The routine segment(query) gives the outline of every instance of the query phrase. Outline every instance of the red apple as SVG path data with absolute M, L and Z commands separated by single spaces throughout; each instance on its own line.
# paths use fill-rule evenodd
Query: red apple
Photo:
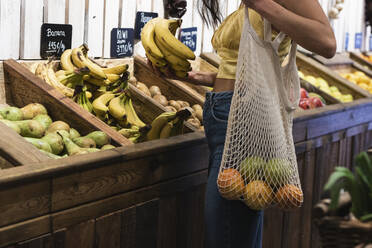
M 309 98 L 310 106 L 314 106 L 315 108 L 322 107 L 324 106 L 323 102 L 317 97 L 311 97 Z
M 301 88 L 300 91 L 300 98 L 308 98 L 308 92 L 303 88 Z
M 300 107 L 305 110 L 310 108 L 309 103 L 309 102 L 308 98 L 302 98 L 299 103 L 299 107 Z

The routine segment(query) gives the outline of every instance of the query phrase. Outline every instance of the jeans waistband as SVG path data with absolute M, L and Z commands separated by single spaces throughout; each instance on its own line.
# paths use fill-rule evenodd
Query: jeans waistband
M 232 91 L 224 91 L 222 92 L 207 92 L 206 95 L 206 102 L 211 103 L 214 101 L 223 100 L 231 100 L 233 96 L 234 92 Z

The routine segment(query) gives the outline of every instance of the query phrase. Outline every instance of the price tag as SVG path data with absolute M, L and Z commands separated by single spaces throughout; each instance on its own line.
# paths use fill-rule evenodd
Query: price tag
M 355 33 L 355 49 L 360 49 L 362 48 L 362 44 L 363 34 L 361 33 Z
M 345 46 L 344 47 L 346 52 L 348 50 L 349 40 L 349 34 L 347 31 L 345 34 L 345 43 L 344 44 Z
M 115 57 L 118 58 L 131 56 L 133 55 L 134 39 L 134 30 L 130 28 L 113 28 L 111 32 L 111 51 L 110 53 L 111 57 Z
M 181 42 L 185 44 L 187 46 L 194 52 L 196 51 L 197 41 L 197 27 L 192 27 L 190 28 L 185 28 L 181 29 L 180 38 Z
M 60 57 L 63 52 L 67 49 L 71 48 L 72 32 L 72 25 L 66 24 L 54 24 L 44 23 L 41 27 L 41 35 L 40 56 L 43 58 L 47 58 L 53 56 Z
M 137 12 L 136 16 L 135 25 L 134 38 L 136 39 L 140 39 L 140 36 L 142 29 L 147 22 L 154 18 L 158 17 L 158 13 L 152 12 Z

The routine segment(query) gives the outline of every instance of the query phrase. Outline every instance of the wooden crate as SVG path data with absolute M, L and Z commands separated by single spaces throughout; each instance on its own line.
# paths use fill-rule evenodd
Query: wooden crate
M 84 135 L 92 131 L 99 130 L 104 132 L 109 136 L 110 136 L 115 145 L 128 145 L 132 143 L 100 120 L 90 113 L 84 110 L 76 103 L 62 94 L 29 71 L 26 67 L 14 60 L 7 60 L 3 62 L 4 70 L 4 84 L 3 84 L 6 103 L 19 107 L 22 107 L 28 104 L 37 102 L 43 104 L 47 109 L 49 114 L 53 120 L 61 120 L 66 122 L 72 127 L 78 130 L 83 135 Z
M 330 86 L 335 86 L 339 89 L 342 94 L 352 94 L 354 97 L 354 99 L 359 99 L 367 97 L 372 97 L 372 96 L 368 91 L 364 90 L 356 85 L 343 78 L 331 69 L 325 66 L 311 58 L 306 56 L 299 52 L 297 52 L 296 61 L 298 69 L 306 75 L 311 75 L 315 77 L 320 77 L 327 81 Z
M 153 73 L 147 65 L 147 62 L 145 58 L 138 56 L 134 56 L 134 73 L 138 81 L 142 82 L 149 86 L 155 85 L 159 87 L 162 92 L 166 97 L 170 97 L 169 99 L 181 100 L 189 102 L 191 105 L 196 104 L 200 104 L 202 107 L 205 99 L 205 98 L 192 88 L 184 83 L 177 80 L 172 80 L 161 77 Z
M 362 57 L 361 58 L 360 53 L 352 52 L 350 52 L 349 55 L 349 57 L 364 68 L 368 70 L 372 71 L 372 63 L 366 60 Z
M 0 171 L 0 247 L 43 247 L 48 244 L 58 247 L 89 247 L 93 245 L 99 247 L 127 247 L 132 244 L 138 247 L 150 247 L 157 243 L 162 247 L 180 247 L 185 244 L 191 247 L 202 247 L 203 233 L 203 225 L 202 221 L 204 188 L 207 179 L 208 149 L 204 135 L 200 132 L 194 132 L 165 139 L 147 142 L 84 155 L 73 156 L 57 160 L 49 159 L 12 130 L 0 123 L 0 156 L 12 163 L 12 167 Z M 45 104 L 49 110 L 51 106 L 64 113 L 50 113 L 53 119 L 65 120 L 84 134 L 81 127 L 87 132 L 94 128 L 94 124 L 85 124 L 79 115 L 84 116 L 92 123 L 92 117 L 88 117 L 78 105 L 76 110 L 67 104 L 72 101 L 65 97 L 55 98 L 59 93 L 37 78 L 31 79 L 38 82 L 29 83 L 29 77 L 35 77 L 25 67 L 14 61 L 5 61 L 5 88 L 0 86 L 0 99 L 17 106 L 35 101 Z M 144 121 L 148 122 L 165 110 L 160 104 L 153 103 L 136 88 L 131 86 L 130 93 L 137 109 Z M 22 94 L 23 99 L 12 92 L 13 87 L 29 88 L 28 94 Z M 169 233 L 173 233 L 177 238 L 169 239 Z M 72 122 L 69 115 L 75 115 Z M 11 144 L 5 144 L 11 140 Z

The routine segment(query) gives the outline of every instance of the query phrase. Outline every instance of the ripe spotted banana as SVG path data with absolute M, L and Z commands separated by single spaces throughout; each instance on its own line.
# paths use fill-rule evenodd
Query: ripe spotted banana
M 108 80 L 113 83 L 119 80 L 120 79 L 120 75 L 118 74 L 111 74 L 107 73 L 106 76 L 107 76 L 107 80 Z
M 115 119 L 119 120 L 123 120 L 126 116 L 126 114 L 124 104 L 124 100 L 125 100 L 123 95 L 120 95 L 120 96 L 113 98 L 110 102 L 108 108 L 109 108 L 109 112 Z
M 55 73 L 52 68 L 48 67 L 47 70 L 47 74 L 46 76 L 49 81 L 50 84 L 60 92 L 66 96 L 68 97 L 72 97 L 74 93 L 74 90 L 68 87 L 67 87 L 60 82 L 56 76 Z
M 174 36 L 169 29 L 170 22 L 166 19 L 160 19 L 160 21 L 156 22 L 155 27 L 155 33 L 158 38 L 165 47 L 179 57 L 185 59 L 191 59 L 191 60 L 195 59 L 195 54 L 185 45 Z M 159 43 L 156 43 L 158 46 L 159 47 Z
M 161 42 L 160 37 L 156 36 L 155 39 L 156 44 L 158 44 L 158 46 L 163 53 L 166 60 L 167 61 L 168 61 L 172 69 L 178 68 L 176 69 L 182 69 L 186 71 L 189 70 L 189 69 L 191 65 L 186 59 L 179 57 L 172 52 L 172 50 L 170 50 Z
M 154 66 L 159 67 L 163 67 L 167 65 L 167 62 L 163 59 L 159 59 L 154 57 L 146 52 L 146 56 L 151 62 Z
M 163 58 L 163 54 L 162 53 L 157 46 L 154 40 L 155 32 L 155 24 L 162 18 L 155 18 L 150 20 L 150 21 L 146 23 L 141 32 L 141 41 L 144 48 L 147 54 L 148 54 L 155 58 L 161 59 Z
M 69 71 L 73 71 L 75 68 L 72 62 L 71 57 L 72 53 L 72 49 L 66 49 L 62 54 L 60 59 L 60 63 L 63 70 Z
M 170 121 L 166 123 L 161 130 L 159 137 L 160 138 L 166 138 L 170 137 L 172 129 L 173 129 L 173 121 Z
M 91 84 L 95 85 L 96 86 L 107 86 L 111 84 L 111 83 L 112 82 L 107 79 L 99 79 L 92 77 L 85 77 L 84 80 Z
M 132 126 L 133 125 L 140 127 L 140 128 L 145 126 L 147 125 L 143 122 L 141 120 L 138 116 L 133 107 L 131 98 L 129 96 L 125 96 L 124 102 L 124 106 L 127 118 L 128 124 L 129 122 Z
M 93 62 L 84 55 L 84 51 L 88 50 L 87 46 L 84 44 L 80 46 L 80 47 L 72 49 L 72 55 L 71 55 L 73 63 L 79 68 L 88 67 L 90 71 L 90 75 L 99 79 L 106 79 L 107 77 L 102 68 L 95 63 Z
M 92 104 L 94 113 L 96 113 L 99 118 L 104 118 L 108 110 L 107 103 L 108 105 L 109 101 L 115 97 L 115 94 L 114 94 L 110 92 L 106 92 L 108 93 L 103 94 L 94 100 Z
M 115 74 L 120 75 L 127 71 L 129 67 L 129 65 L 127 64 L 120 64 L 112 67 L 104 68 L 103 67 L 103 72 L 106 74 Z
M 154 119 L 151 124 L 151 129 L 147 134 L 147 140 L 153 140 L 158 139 L 160 138 L 160 134 L 163 128 L 167 123 L 175 118 L 176 118 L 177 114 L 176 112 L 164 112 Z

